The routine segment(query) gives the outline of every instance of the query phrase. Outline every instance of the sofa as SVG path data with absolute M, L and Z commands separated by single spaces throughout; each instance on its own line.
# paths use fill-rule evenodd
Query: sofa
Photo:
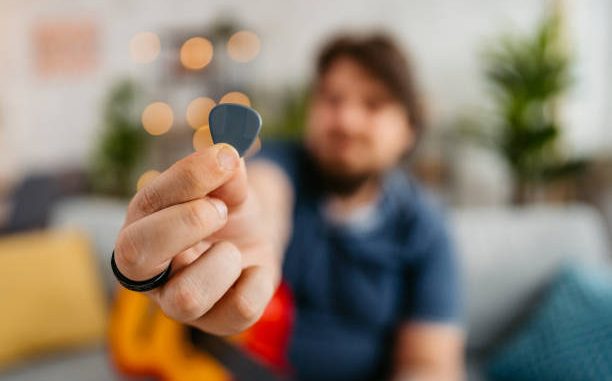
M 459 209 L 449 211 L 449 223 L 458 251 L 465 294 L 465 323 L 467 330 L 468 380 L 485 380 L 483 365 L 495 350 L 521 323 L 538 302 L 547 285 L 563 263 L 569 260 L 609 267 L 610 253 L 610 241 L 604 220 L 597 211 L 588 206 L 579 204 L 566 206 L 533 206 L 521 208 L 496 207 Z M 90 237 L 103 289 L 110 302 L 115 286 L 108 262 L 117 233 L 122 225 L 126 202 L 88 197 L 71 197 L 63 200 L 55 205 L 51 214 L 49 229 L 78 228 Z M 0 373 L 0 381 L 59 381 L 86 380 L 93 381 L 133 379 L 117 374 L 110 360 L 104 340 L 75 350 L 46 355 Z
M 469 380 L 485 380 L 483 367 L 491 355 L 521 328 L 522 323 L 529 319 L 530 314 L 545 296 L 549 284 L 564 264 L 570 261 L 586 265 L 609 267 L 611 254 L 609 236 L 603 219 L 599 213 L 585 205 L 572 205 L 563 207 L 541 206 L 518 208 L 475 208 L 453 211 L 451 218 L 451 224 L 461 261 L 466 311 L 468 375 Z

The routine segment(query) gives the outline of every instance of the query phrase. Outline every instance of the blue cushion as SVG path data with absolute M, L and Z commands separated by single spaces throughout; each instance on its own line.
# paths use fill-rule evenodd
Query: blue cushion
M 487 368 L 489 377 L 495 380 L 583 380 L 612 380 L 612 272 L 604 270 L 568 265 L 560 273 L 553 282 L 545 301 L 537 308 L 533 317 L 516 336 L 507 343 L 490 361 Z

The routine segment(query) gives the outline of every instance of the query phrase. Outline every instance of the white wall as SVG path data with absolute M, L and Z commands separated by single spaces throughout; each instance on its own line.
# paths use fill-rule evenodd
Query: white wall
M 588 153 L 594 151 L 601 152 L 609 157 L 612 153 L 612 2 L 605 0 L 583 0 L 568 2 L 568 13 L 573 16 L 568 19 L 570 34 L 574 41 L 574 53 L 576 57 L 576 64 L 574 68 L 575 85 L 567 99 L 566 116 L 568 131 L 567 137 L 569 142 L 576 151 Z
M 154 78 L 155 68 L 130 63 L 127 44 L 135 32 L 149 30 L 161 32 L 178 27 L 203 25 L 222 15 L 229 15 L 260 34 L 263 45 L 254 72 L 254 85 L 268 88 L 303 81 L 310 75 L 313 54 L 325 36 L 344 27 L 359 29 L 382 27 L 393 31 L 411 51 L 430 105 L 434 124 L 443 125 L 463 110 L 478 109 L 486 102 L 486 91 L 482 80 L 478 54 L 486 42 L 495 38 L 501 31 L 515 28 L 526 29 L 536 21 L 546 0 L 432 0 L 426 1 L 388 0 L 381 1 L 329 0 L 292 1 L 184 0 L 164 1 L 132 0 L 92 1 L 78 0 L 0 0 L 0 170 L 4 175 L 21 173 L 26 169 L 50 167 L 87 159 L 99 127 L 99 107 L 107 89 L 114 79 L 130 74 L 146 81 Z M 603 150 L 612 147 L 612 115 L 610 87 L 612 80 L 608 69 L 612 60 L 612 46 L 610 39 L 612 10 L 608 0 L 567 0 L 572 34 L 579 54 L 578 85 L 570 98 L 567 118 L 571 148 L 584 151 Z M 36 20 L 90 16 L 99 26 L 101 40 L 100 63 L 94 74 L 79 78 L 44 80 L 36 77 L 31 61 L 30 30 Z

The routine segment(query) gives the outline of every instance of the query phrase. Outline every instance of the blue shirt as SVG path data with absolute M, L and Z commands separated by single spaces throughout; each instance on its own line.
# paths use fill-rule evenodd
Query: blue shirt
M 318 179 L 314 178 L 312 160 L 301 145 L 294 143 L 267 143 L 257 157 L 272 161 L 281 167 L 290 179 L 295 195 L 292 236 L 284 258 L 283 277 L 292 289 L 296 304 L 297 316 L 291 340 L 289 357 L 296 377 L 302 381 L 344 381 L 377 380 L 385 378 L 391 367 L 394 334 L 401 323 L 408 321 L 427 321 L 458 323 L 460 316 L 458 271 L 453 250 L 442 219 L 415 182 L 399 171 L 394 170 L 385 175 L 380 199 L 377 206 L 376 222 L 365 229 L 357 229 L 330 221 L 322 210 L 325 199 Z

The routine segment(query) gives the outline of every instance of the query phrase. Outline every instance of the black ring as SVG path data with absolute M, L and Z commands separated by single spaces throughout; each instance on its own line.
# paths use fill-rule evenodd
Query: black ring
M 111 257 L 111 267 L 114 274 L 119 283 L 124 287 L 130 290 L 140 292 L 150 291 L 151 290 L 161 286 L 166 283 L 169 277 L 171 270 L 170 264 L 165 271 L 147 280 L 141 281 L 135 281 L 128 278 L 121 273 L 117 267 L 114 256 L 114 249 Z

